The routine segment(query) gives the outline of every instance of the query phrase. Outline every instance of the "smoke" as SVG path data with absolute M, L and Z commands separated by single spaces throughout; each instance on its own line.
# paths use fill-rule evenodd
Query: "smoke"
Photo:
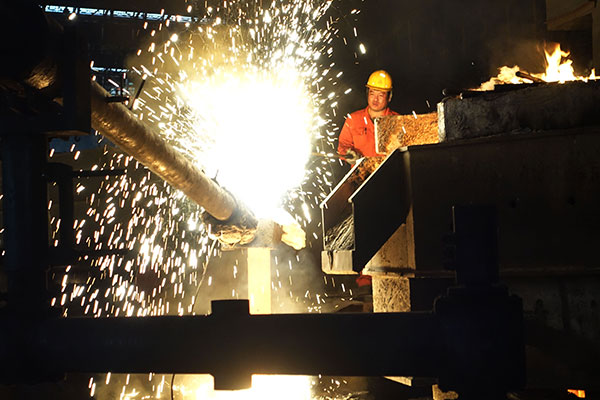
M 272 253 L 272 281 L 273 285 L 272 298 L 273 313 L 305 313 L 318 311 L 320 306 L 324 304 L 324 286 L 323 274 L 320 270 L 320 261 L 315 260 L 314 256 L 309 250 L 295 251 L 286 245 L 280 245 Z

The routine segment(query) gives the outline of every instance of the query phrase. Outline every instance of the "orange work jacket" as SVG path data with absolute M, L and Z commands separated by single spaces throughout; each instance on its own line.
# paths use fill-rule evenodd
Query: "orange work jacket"
M 368 113 L 368 108 L 366 108 L 352 113 L 347 117 L 340 134 L 338 146 L 338 154 L 345 155 L 348 149 L 358 150 L 364 157 L 372 157 L 381 155 L 376 152 L 375 145 L 374 124 Z M 399 115 L 387 107 L 383 115 Z

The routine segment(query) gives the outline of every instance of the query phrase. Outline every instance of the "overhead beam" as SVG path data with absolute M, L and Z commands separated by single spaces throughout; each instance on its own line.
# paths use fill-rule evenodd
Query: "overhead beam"
M 548 30 L 552 31 L 559 30 L 572 30 L 568 28 L 573 24 L 573 22 L 583 17 L 592 13 L 595 7 L 595 1 L 588 1 L 566 12 L 556 16 L 554 16 L 546 21 Z
M 45 1 L 38 3 L 42 5 L 50 5 L 71 7 L 80 8 L 90 8 L 125 11 L 152 13 L 160 14 L 164 10 L 165 15 L 197 15 L 199 11 L 193 9 L 191 13 L 187 11 L 187 7 L 192 4 L 173 0 L 130 0 L 126 1 L 116 0 L 57 0 L 53 1 Z

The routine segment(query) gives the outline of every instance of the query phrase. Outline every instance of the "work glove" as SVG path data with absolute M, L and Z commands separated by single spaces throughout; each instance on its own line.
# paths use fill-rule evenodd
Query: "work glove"
M 355 164 L 362 156 L 360 153 L 352 149 L 348 149 L 345 155 L 344 156 L 345 161 L 351 164 Z

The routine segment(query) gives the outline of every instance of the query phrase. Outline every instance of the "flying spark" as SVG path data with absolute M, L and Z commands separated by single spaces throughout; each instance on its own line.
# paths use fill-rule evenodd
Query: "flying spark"
M 282 208 L 304 227 L 310 223 L 333 183 L 330 163 L 341 161 L 324 157 L 310 157 L 313 153 L 334 154 L 336 133 L 336 106 L 341 96 L 352 92 L 339 81 L 343 74 L 333 63 L 333 40 L 339 32 L 333 17 L 320 24 L 334 1 L 298 0 L 274 0 L 263 8 L 255 2 L 234 0 L 214 8 L 207 8 L 204 16 L 195 22 L 178 25 L 175 17 L 143 22 L 149 42 L 137 51 L 129 69 L 144 85 L 132 108 L 137 117 L 155 128 L 164 139 L 263 217 L 280 218 Z M 51 157 L 60 161 L 69 158 L 78 169 L 96 171 L 101 176 L 80 178 L 76 186 L 76 202 L 86 205 L 73 226 L 77 244 L 87 249 L 74 267 L 53 271 L 61 291 L 51 300 L 54 307 L 60 307 L 64 316 L 131 317 L 195 314 L 196 295 L 200 286 L 209 287 L 214 283 L 212 276 L 205 276 L 207 261 L 219 251 L 200 218 L 202 209 L 148 171 L 134 159 L 105 144 L 102 150 L 82 152 L 73 145 L 68 154 L 51 151 Z M 325 301 L 324 297 L 302 287 L 289 289 L 297 279 L 279 274 L 272 290 L 295 302 L 310 304 L 308 311 L 319 312 Z M 137 398 L 144 383 L 130 381 L 130 375 L 113 374 L 90 384 L 90 392 L 98 394 L 105 382 L 123 385 L 121 398 Z M 48 206 L 52 221 L 52 239 L 55 246 L 60 246 L 58 203 L 50 200 Z M 159 398 L 165 386 L 165 375 L 149 376 L 155 396 Z M 124 90 L 117 79 L 109 83 L 114 90 Z M 301 264 L 296 258 L 289 268 Z

